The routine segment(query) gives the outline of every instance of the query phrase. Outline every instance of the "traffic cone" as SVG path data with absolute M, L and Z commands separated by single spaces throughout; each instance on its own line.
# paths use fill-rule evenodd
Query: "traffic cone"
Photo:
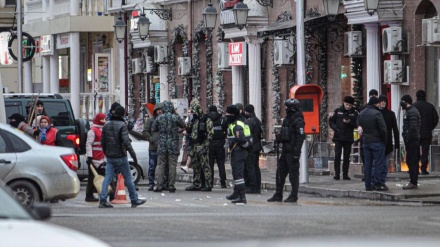
M 111 201 L 112 204 L 127 204 L 131 203 L 127 200 L 126 196 L 125 183 L 123 176 L 120 174 L 118 174 L 118 178 L 117 185 L 116 189 L 115 194 L 114 200 Z

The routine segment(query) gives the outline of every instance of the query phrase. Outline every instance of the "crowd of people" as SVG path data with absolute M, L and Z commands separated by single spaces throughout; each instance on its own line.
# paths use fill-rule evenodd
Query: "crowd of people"
M 188 111 L 188 116 L 185 120 L 178 114 L 171 100 L 147 105 L 147 114 L 142 133 L 149 143 L 148 190 L 156 192 L 167 190 L 171 193 L 175 192 L 176 171 L 181 150 L 187 158 L 180 161 L 182 170 L 187 174 L 189 166 L 193 166 L 193 182 L 184 191 L 212 191 L 214 184 L 214 164 L 217 163 L 221 188 L 227 188 L 225 165 L 226 156 L 225 147 L 230 158 L 234 185 L 232 194 L 225 197 L 233 203 L 247 203 L 246 194 L 261 194 L 261 174 L 259 166 L 259 155 L 262 150 L 263 127 L 261 122 L 255 114 L 253 105 L 234 104 L 227 107 L 224 115 L 214 106 L 210 106 L 205 114 L 198 99 L 192 99 Z M 358 131 L 361 149 L 361 158 L 364 165 L 364 174 L 365 190 L 387 191 L 386 180 L 390 158 L 393 151 L 400 153 L 400 140 L 396 114 L 387 108 L 388 99 L 373 89 L 369 93 L 369 102 L 358 111 L 354 108 L 355 98 L 346 96 L 342 105 L 330 114 L 329 123 L 334 133 L 332 140 L 335 144 L 334 179 L 340 181 L 342 164 L 342 180 L 351 180 L 349 173 L 351 148 L 354 142 L 353 132 Z M 114 207 L 107 200 L 109 188 L 114 190 L 117 172 L 123 176 L 129 195 L 132 208 L 141 205 L 147 201 L 139 198 L 131 176 L 127 155 L 128 151 L 136 164 L 137 159 L 128 134 L 130 126 L 124 119 L 126 113 L 124 107 L 115 101 L 107 114 L 99 113 L 95 116 L 86 137 L 87 165 L 104 177 L 99 198 L 92 196 L 97 191 L 93 183 L 93 172 L 89 169 L 85 201 L 90 202 L 99 202 L 99 208 L 109 208 Z M 418 188 L 419 161 L 422 176 L 428 174 L 429 146 L 432 141 L 432 132 L 439 120 L 435 107 L 426 101 L 426 93 L 420 89 L 416 95 L 418 100 L 414 104 L 411 95 L 404 95 L 401 99 L 400 106 L 404 112 L 402 134 L 411 181 L 402 189 L 414 189 Z M 267 202 L 282 202 L 284 185 L 288 174 L 292 188 L 291 193 L 283 202 L 298 202 L 299 173 L 301 150 L 305 137 L 304 129 L 305 123 L 299 100 L 291 98 L 284 102 L 286 115 L 275 137 L 276 149 L 281 143 L 280 158 L 277 154 L 276 192 Z M 27 123 L 24 116 L 16 113 L 9 116 L 10 124 L 45 145 L 63 145 L 58 130 L 52 126 L 50 117 L 46 116 L 43 102 L 37 101 Z M 179 144 L 180 135 L 183 135 L 183 146 Z

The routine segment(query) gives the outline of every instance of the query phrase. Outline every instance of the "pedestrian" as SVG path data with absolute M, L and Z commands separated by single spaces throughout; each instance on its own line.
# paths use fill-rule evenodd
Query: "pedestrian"
M 16 128 L 23 132 L 29 136 L 33 138 L 34 136 L 34 130 L 31 126 L 26 123 L 24 116 L 18 113 L 15 113 L 8 117 L 9 121 L 9 123 L 11 126 Z
M 238 107 L 240 114 L 239 113 L 240 120 L 244 122 L 246 119 L 244 115 L 244 105 L 241 103 L 236 103 L 235 105 Z
M 228 132 L 227 136 L 228 140 L 228 148 L 230 155 L 230 159 L 234 184 L 234 190 L 232 194 L 226 197 L 226 199 L 231 200 L 232 203 L 247 203 L 245 193 L 244 168 L 245 162 L 248 155 L 248 151 L 252 144 L 250 139 L 252 138 L 249 126 L 244 123 L 241 119 L 240 112 L 236 105 L 229 105 L 226 110 L 226 116 L 228 127 Z
M 156 99 L 154 97 L 149 99 L 148 103 L 145 104 L 145 110 L 147 111 L 148 115 L 148 117 L 154 117 L 154 111 L 156 103 Z
M 424 90 L 418 90 L 416 94 L 417 100 L 413 105 L 419 112 L 421 120 L 420 133 L 420 147 L 417 154 L 421 164 L 420 171 L 421 169 L 421 175 L 429 175 L 428 169 L 430 146 L 432 142 L 432 133 L 437 125 L 439 120 L 439 116 L 435 107 L 430 103 L 426 101 L 426 94 Z M 421 148 L 421 154 L 419 153 Z
M 39 125 L 35 133 L 38 136 L 37 139 L 40 143 L 44 145 L 57 146 L 63 146 L 63 141 L 62 141 L 60 132 L 55 127 L 51 126 L 51 121 L 50 117 L 46 116 L 41 116 L 39 123 Z
M 96 202 L 100 200 L 92 195 L 97 191 L 94 186 L 93 181 L 94 176 L 91 170 L 90 166 L 92 165 L 98 171 L 105 171 L 103 167 L 105 164 L 105 156 L 101 145 L 102 129 L 106 121 L 104 113 L 99 113 L 93 118 L 93 123 L 90 128 L 87 134 L 86 146 L 87 164 L 89 166 L 88 171 L 88 179 L 86 189 L 86 193 L 85 202 Z M 99 174 L 104 176 L 105 174 Z
M 193 118 L 190 124 L 192 126 L 191 131 L 189 134 L 191 139 L 191 160 L 193 167 L 193 181 L 191 186 L 184 189 L 187 191 L 212 191 L 211 176 L 212 172 L 208 162 L 208 158 L 209 146 L 211 140 L 214 133 L 213 124 L 210 118 L 205 114 L 204 114 L 200 104 L 196 98 L 191 101 L 190 108 Z M 201 174 L 203 171 L 204 183 L 202 183 Z
M 339 107 L 334 111 L 329 120 L 330 127 L 333 129 L 334 133 L 332 140 L 335 144 L 335 152 L 334 169 L 335 173 L 334 177 L 335 181 L 340 179 L 340 169 L 342 150 L 343 152 L 343 164 L 342 168 L 343 174 L 343 180 L 351 180 L 348 174 L 349 173 L 350 157 L 352 145 L 354 141 L 354 129 L 358 127 L 356 122 L 358 114 L 358 112 L 353 108 L 355 100 L 352 96 L 345 96 L 344 99 L 343 105 Z
M 155 172 L 157 165 L 157 156 L 158 142 L 159 132 L 155 131 L 152 131 L 152 127 L 153 123 L 158 116 L 162 115 L 162 103 L 154 104 L 154 108 L 152 113 L 152 117 L 148 117 L 144 125 L 143 131 L 143 135 L 149 143 L 149 167 L 148 172 L 149 186 L 148 190 L 153 192 L 154 188 L 155 176 Z
M 106 115 L 106 121 L 110 121 L 110 120 L 113 115 L 114 111 L 117 108 L 115 107 L 122 106 L 117 102 L 116 102 L 112 103 L 112 104 Z
M 300 108 L 300 102 L 296 99 L 292 98 L 287 100 L 284 102 L 286 113 L 286 117 L 284 118 L 280 132 L 276 136 L 276 142 L 282 143 L 282 149 L 276 172 L 276 192 L 271 198 L 266 201 L 271 202 L 282 202 L 283 198 L 283 191 L 286 178 L 288 174 L 292 189 L 289 197 L 283 201 L 285 202 L 294 203 L 298 201 L 299 177 L 299 173 L 300 165 L 299 161 L 301 154 L 301 150 L 305 137 L 304 129 L 305 123 L 303 114 Z
M 245 163 L 245 182 L 247 186 L 246 193 L 249 194 L 261 194 L 261 173 L 259 165 L 259 155 L 262 148 L 261 140 L 262 138 L 262 123 L 255 114 L 254 110 L 254 106 L 251 104 L 246 105 L 244 115 L 246 119 L 245 123 L 250 127 L 252 138 L 252 146 L 249 151 L 248 156 Z
M 402 135 L 405 144 L 406 156 L 406 162 L 408 166 L 409 170 L 410 177 L 410 181 L 406 186 L 402 186 L 404 190 L 411 189 L 418 189 L 418 184 L 419 164 L 418 150 L 420 147 L 420 137 L 421 119 L 420 114 L 416 108 L 412 104 L 412 97 L 409 95 L 404 95 L 401 99 L 400 105 L 405 112 L 403 120 Z
M 387 130 L 387 141 L 385 149 L 385 159 L 384 166 L 380 175 L 380 181 L 383 189 L 388 190 L 388 188 L 385 183 L 388 171 L 389 162 L 390 160 L 391 154 L 394 150 L 394 154 L 399 153 L 400 147 L 400 142 L 399 133 L 396 116 L 394 112 L 388 109 L 387 110 L 388 98 L 384 95 L 379 96 L 380 105 L 379 109 L 381 112 L 384 118 Z M 393 143 L 393 137 L 394 139 L 394 146 Z
M 182 147 L 182 160 L 180 169 L 185 173 L 188 173 L 189 168 L 192 168 L 191 155 L 190 157 L 191 151 L 191 140 L 189 133 L 191 133 L 191 126 L 190 124 L 192 120 L 192 115 L 190 110 L 188 108 L 188 117 L 184 120 L 185 124 L 185 129 L 181 132 L 183 136 Z
M 227 124 L 226 120 L 218 111 L 216 105 L 212 105 L 209 107 L 208 118 L 213 122 L 213 132 L 212 139 L 209 144 L 209 164 L 211 171 L 211 183 L 213 186 L 214 176 L 214 163 L 216 162 L 218 168 L 221 188 L 226 188 L 226 183 L 225 160 L 226 156 L 225 151 L 225 147 L 227 132 Z
M 163 185 L 166 183 L 164 178 L 165 168 L 168 164 L 169 168 L 168 191 L 173 194 L 176 190 L 175 186 L 177 162 L 179 154 L 179 128 L 185 128 L 185 124 L 182 118 L 178 115 L 174 113 L 173 103 L 169 101 L 164 101 L 162 108 L 163 114 L 158 116 L 153 123 L 152 128 L 152 132 L 159 132 L 158 141 L 158 147 L 157 151 L 158 157 L 157 171 L 156 169 L 157 185 L 153 192 L 160 192 L 164 189 Z
M 33 102 L 29 107 L 28 111 L 29 117 L 29 123 L 33 123 L 30 125 L 34 128 L 36 128 L 39 126 L 41 118 L 41 116 L 47 116 L 46 112 L 44 108 L 44 104 L 41 100 L 37 100 L 37 101 L 35 104 L 35 110 L 33 110 Z
M 364 162 L 364 171 L 365 187 L 366 191 L 377 190 L 384 190 L 380 181 L 380 173 L 381 169 L 384 165 L 385 159 L 385 145 L 387 141 L 387 131 L 385 121 L 379 109 L 380 103 L 379 99 L 376 97 L 370 97 L 368 104 L 364 108 L 359 115 L 357 121 L 358 125 L 362 128 L 361 137 L 363 142 Z
M 107 200 L 108 187 L 114 177 L 115 169 L 117 169 L 122 175 L 129 193 L 129 197 L 131 201 L 131 207 L 134 208 L 145 203 L 146 199 L 139 199 L 133 181 L 127 156 L 127 150 L 133 159 L 134 163 L 138 164 L 136 154 L 133 149 L 129 138 L 127 125 L 124 120 L 125 109 L 121 105 L 116 106 L 109 121 L 103 126 L 101 140 L 102 148 L 106 158 L 106 170 L 101 192 L 99 208 L 111 208 L 113 207 Z

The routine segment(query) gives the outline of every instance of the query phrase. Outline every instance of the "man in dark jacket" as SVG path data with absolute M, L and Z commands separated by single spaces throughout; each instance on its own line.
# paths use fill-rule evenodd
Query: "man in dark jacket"
M 335 157 L 334 164 L 335 174 L 334 179 L 339 181 L 340 177 L 340 168 L 342 149 L 344 154 L 343 161 L 343 179 L 348 180 L 352 179 L 348 176 L 350 159 L 351 149 L 354 139 L 353 134 L 354 130 L 357 126 L 356 120 L 359 113 L 353 108 L 354 102 L 354 98 L 350 96 L 345 96 L 343 105 L 335 110 L 329 120 L 330 127 L 333 129 L 334 133 L 333 139 L 332 139 L 335 144 Z
M 214 163 L 217 162 L 219 173 L 221 188 L 226 188 L 225 156 L 225 145 L 227 133 L 227 125 L 226 120 L 218 111 L 216 106 L 213 105 L 209 107 L 208 119 L 209 117 L 213 124 L 213 132 L 212 139 L 209 144 L 209 164 L 211 171 L 211 183 L 213 186 L 214 172 Z
M 128 190 L 132 208 L 134 208 L 145 203 L 147 200 L 139 199 L 133 181 L 127 156 L 127 151 L 129 152 L 135 163 L 137 163 L 137 159 L 136 154 L 133 149 L 129 138 L 127 126 L 123 118 L 125 111 L 123 107 L 119 105 L 115 109 L 110 121 L 105 124 L 102 130 L 101 143 L 103 151 L 106 157 L 106 168 L 105 177 L 102 186 L 102 191 L 100 197 L 100 201 L 99 208 L 112 208 L 113 206 L 109 203 L 107 201 L 108 186 L 113 178 L 115 169 L 117 169 L 123 176 Z
M 439 116 L 435 107 L 430 103 L 426 101 L 426 94 L 424 90 L 420 90 L 416 92 L 417 102 L 412 105 L 419 111 L 421 119 L 420 136 L 420 144 L 422 152 L 420 156 L 420 149 L 418 149 L 418 158 L 421 162 L 421 175 L 428 175 L 429 173 L 427 170 L 429 159 L 429 151 L 432 140 L 432 132 L 437 125 L 439 120 Z
M 366 191 L 377 190 L 382 190 L 378 172 L 384 163 L 385 145 L 387 141 L 387 131 L 384 119 L 378 108 L 380 104 L 378 97 L 371 97 L 368 104 L 364 108 L 359 115 L 357 122 L 362 130 L 362 137 L 364 153 L 364 175 Z
M 409 168 L 410 179 L 410 183 L 403 187 L 403 189 L 416 189 L 418 186 L 419 163 L 418 154 L 418 150 L 420 147 L 420 136 L 421 118 L 419 113 L 417 109 L 412 104 L 412 99 L 410 95 L 405 95 L 401 98 L 401 102 L 400 104 L 403 110 L 406 110 L 403 120 L 402 135 L 405 144 L 406 156 L 406 161 Z
M 277 135 L 276 141 L 283 144 L 282 145 L 281 155 L 276 172 L 276 192 L 272 197 L 268 199 L 268 202 L 281 202 L 283 199 L 283 191 L 286 177 L 289 173 L 289 179 L 292 187 L 291 192 L 288 198 L 283 202 L 296 203 L 298 199 L 299 179 L 299 173 L 300 165 L 299 161 L 301 154 L 301 150 L 305 137 L 304 127 L 305 123 L 303 114 L 300 108 L 299 100 L 291 98 L 293 99 L 287 99 L 284 103 L 286 111 L 286 116 L 283 121 L 281 131 Z
M 152 127 L 153 123 L 158 116 L 162 114 L 162 103 L 154 104 L 153 117 L 149 117 L 146 121 L 144 125 L 143 131 L 143 135 L 149 143 L 149 168 L 148 172 L 149 186 L 149 191 L 153 191 L 154 189 L 155 172 L 157 165 L 157 153 L 158 143 L 157 145 L 158 140 L 159 132 L 155 131 L 152 131 Z M 166 175 L 168 173 L 165 171 Z M 164 180 L 167 181 L 167 179 Z M 161 185 L 164 186 L 166 185 Z
M 244 176 L 247 187 L 246 193 L 251 194 L 261 194 L 261 174 L 259 166 L 259 155 L 262 148 L 261 144 L 262 128 L 262 124 L 260 120 L 256 116 L 254 112 L 254 106 L 250 104 L 245 107 L 244 116 L 247 118 L 245 122 L 250 128 L 252 136 L 252 146 L 249 151 L 248 156 L 245 163 L 245 174 Z
M 385 95 L 379 96 L 380 105 L 379 109 L 381 112 L 385 121 L 387 129 L 387 141 L 385 149 L 385 160 L 384 165 L 381 170 L 380 175 L 381 189 L 388 190 L 388 187 L 385 185 L 391 153 L 395 150 L 395 153 L 399 153 L 400 142 L 399 137 L 399 131 L 397 125 L 397 121 L 395 113 L 392 111 L 387 109 L 388 100 Z M 394 147 L 393 144 L 393 136 L 394 138 Z
M 154 192 L 162 192 L 165 183 L 164 178 L 165 168 L 167 164 L 169 167 L 169 192 L 174 194 L 176 190 L 175 186 L 177 162 L 180 151 L 179 148 L 179 128 L 185 129 L 185 124 L 182 118 L 178 114 L 174 114 L 174 108 L 173 103 L 169 101 L 165 101 L 162 108 L 163 114 L 157 117 L 152 126 L 152 131 L 159 132 L 158 141 L 158 152 L 157 183 L 158 184 Z

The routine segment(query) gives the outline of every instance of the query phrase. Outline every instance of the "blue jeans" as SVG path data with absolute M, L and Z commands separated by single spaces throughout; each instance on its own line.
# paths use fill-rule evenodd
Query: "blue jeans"
M 149 166 L 148 175 L 149 183 L 149 187 L 153 187 L 154 186 L 155 176 L 155 172 L 157 164 L 157 151 L 155 150 L 150 150 L 149 153 Z
M 385 161 L 385 143 L 363 143 L 364 157 L 364 171 L 365 185 L 366 189 L 371 189 L 371 185 L 381 185 L 381 175 Z
M 107 157 L 105 177 L 102 186 L 102 190 L 100 198 L 100 201 L 103 202 L 107 200 L 108 186 L 112 180 L 116 168 L 121 173 L 125 181 L 125 185 L 128 189 L 129 195 L 131 202 L 138 200 L 138 196 L 136 192 L 135 187 L 131 173 L 127 156 L 116 158 L 111 157 Z

